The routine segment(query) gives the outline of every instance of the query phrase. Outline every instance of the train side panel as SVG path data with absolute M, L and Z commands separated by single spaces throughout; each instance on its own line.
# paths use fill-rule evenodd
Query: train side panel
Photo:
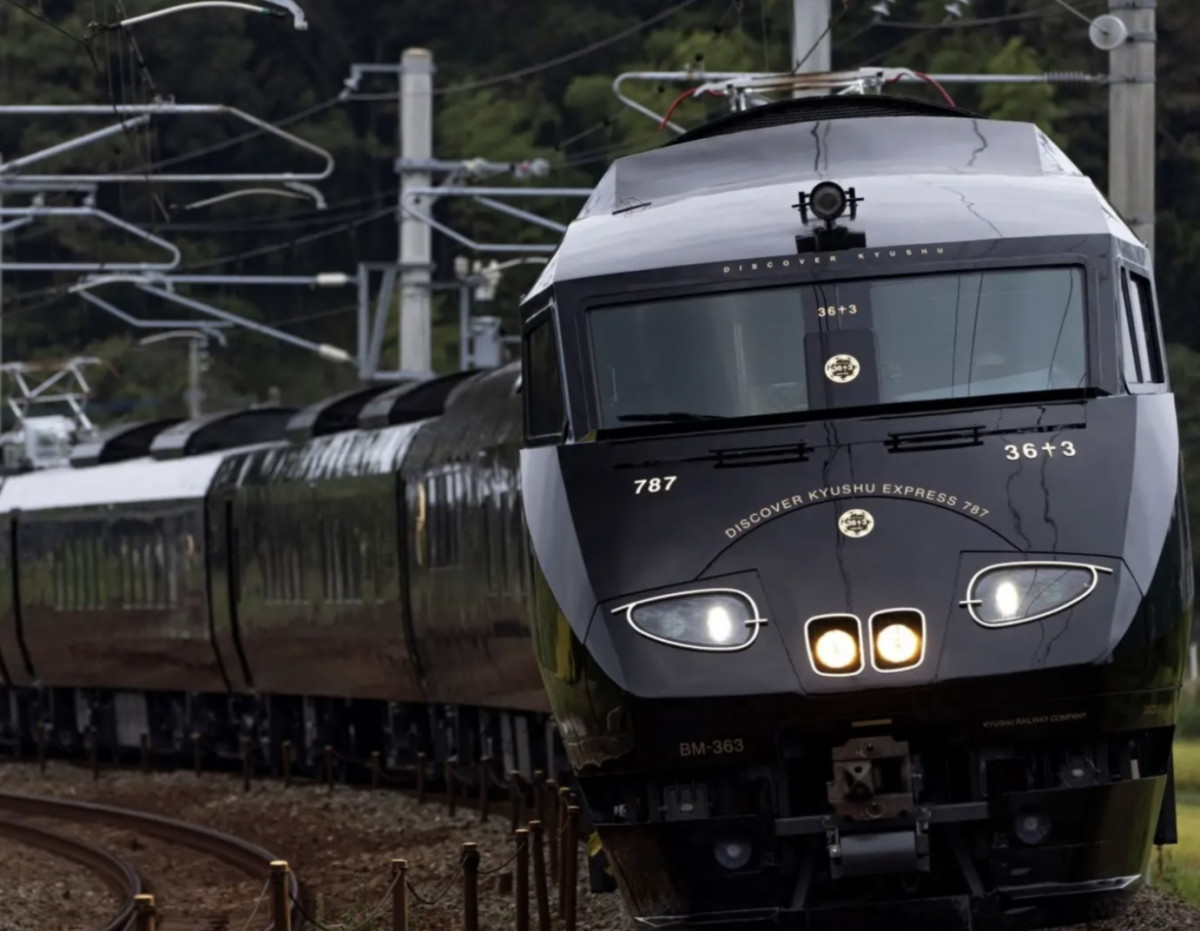
M 119 687 L 130 690 L 224 692 L 226 681 L 210 635 L 204 556 L 203 498 L 221 457 L 212 455 L 170 462 L 138 460 L 85 470 L 50 470 L 11 479 L 0 493 L 0 510 L 8 511 L 19 564 L 16 579 L 24 644 L 39 683 L 47 687 Z
M 466 382 L 449 400 L 445 414 L 422 430 L 404 464 L 413 622 L 430 701 L 534 711 L 549 710 L 534 655 L 521 593 L 528 559 L 519 495 L 518 452 L 521 424 L 516 366 L 510 366 Z
M 247 454 L 223 478 L 213 502 L 231 500 L 235 532 L 234 609 L 241 646 L 256 689 L 261 693 L 420 702 L 423 696 L 404 612 L 405 590 L 398 532 L 395 469 L 418 425 L 402 425 L 375 431 L 354 431 L 315 438 L 301 446 L 283 447 Z

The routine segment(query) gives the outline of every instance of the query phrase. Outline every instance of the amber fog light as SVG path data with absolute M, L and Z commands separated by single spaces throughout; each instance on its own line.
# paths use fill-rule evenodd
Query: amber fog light
M 852 615 L 824 615 L 811 618 L 805 624 L 805 635 L 809 658 L 814 669 L 818 674 L 828 676 L 846 676 L 856 674 L 862 670 L 864 665 L 861 630 L 859 619 Z
M 869 623 L 872 648 L 872 665 L 879 672 L 890 672 L 913 668 L 922 663 L 925 653 L 925 619 L 923 613 L 914 609 L 893 609 L 872 614 Z

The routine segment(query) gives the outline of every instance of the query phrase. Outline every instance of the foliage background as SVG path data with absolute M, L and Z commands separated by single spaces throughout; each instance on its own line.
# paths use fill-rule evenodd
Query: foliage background
M 104 30 L 85 46 L 88 26 L 163 7 L 162 0 L 0 0 L 0 104 L 147 102 L 157 95 L 180 102 L 225 102 L 268 121 L 281 121 L 336 98 L 353 62 L 397 62 L 405 46 L 424 45 L 436 55 L 435 153 L 439 158 L 549 159 L 556 168 L 544 184 L 588 187 L 614 156 L 663 142 L 653 122 L 621 106 L 610 90 L 613 76 L 625 70 L 672 69 L 700 63 L 710 70 L 785 68 L 790 60 L 791 0 L 696 0 L 666 17 L 663 0 L 301 0 L 312 27 L 299 33 L 286 21 L 222 10 L 183 12 L 124 32 Z M 353 272 L 357 262 L 394 260 L 397 134 L 395 77 L 366 78 L 361 88 L 380 99 L 330 104 L 286 128 L 332 151 L 338 167 L 320 186 L 330 206 L 322 212 L 301 201 L 249 196 L 190 211 L 183 206 L 235 186 L 131 183 L 102 186 L 97 206 L 171 240 L 183 250 L 185 270 L 242 274 Z M 931 72 L 1107 72 L 1107 56 L 1088 43 L 1085 23 L 1056 0 L 974 0 L 961 20 L 948 20 L 943 0 L 894 0 L 890 21 L 880 22 L 867 0 L 834 0 L 834 66 L 905 65 Z M 1158 280 L 1186 452 L 1200 439 L 1200 320 L 1189 309 L 1200 260 L 1200 81 L 1200 17 L 1188 15 L 1189 3 L 1161 4 L 1158 19 Z M 138 348 L 136 331 L 63 290 L 73 276 L 11 272 L 4 282 L 3 357 L 25 361 L 85 354 L 102 357 L 91 408 L 97 420 L 180 414 L 185 383 L 184 344 Z M 265 136 L 229 146 L 245 127 L 224 116 L 174 116 L 38 164 L 37 172 L 124 171 L 145 178 L 146 166 L 172 159 L 171 170 L 262 171 L 268 166 L 306 171 L 316 159 Z M 354 368 L 334 365 L 293 347 L 241 330 L 212 359 L 204 384 L 210 408 L 264 399 L 274 385 L 286 403 L 301 404 L 355 384 Z M 1038 121 L 1102 189 L 1107 187 L 1107 91 L 1089 85 L 950 87 L 958 103 L 996 117 Z M 354 289 L 207 287 L 189 292 L 213 304 L 317 341 L 355 347 Z M 154 250 L 92 222 L 51 219 L 6 235 L 6 255 L 25 261 L 148 257 Z M 114 120 L 103 117 L 30 117 L 0 114 L 0 155 L 11 159 Z M 479 241 L 550 241 L 553 233 L 446 200 L 437 215 Z M 435 300 L 435 368 L 457 368 L 456 300 L 444 291 Z M 507 274 L 492 308 L 514 327 L 516 300 L 537 273 L 528 265 Z M 118 285 L 103 294 L 120 307 L 142 317 L 180 316 L 132 287 Z M 436 278 L 450 283 L 456 245 L 435 235 Z M 674 117 L 689 126 L 710 116 L 721 103 L 688 101 Z M 645 86 L 639 98 L 662 113 L 679 89 Z M 528 202 L 546 215 L 568 221 L 579 201 Z M 557 65 L 532 69 L 624 31 L 632 34 Z M 1200 516 L 1200 456 L 1187 473 L 1194 515 Z M 382 366 L 395 368 L 397 333 L 391 320 Z M 1107 0 L 1071 0 L 1088 17 L 1105 11 Z M 904 94 L 932 95 L 924 86 L 904 85 Z

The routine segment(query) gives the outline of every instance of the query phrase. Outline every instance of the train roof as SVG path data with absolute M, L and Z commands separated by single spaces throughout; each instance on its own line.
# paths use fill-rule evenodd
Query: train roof
M 787 101 L 729 116 L 660 148 L 616 160 L 602 178 L 529 295 L 533 297 L 554 282 L 618 273 L 795 253 L 795 236 L 808 231 L 796 208 L 798 194 L 822 180 L 833 181 L 862 197 L 856 221 L 841 221 L 851 230 L 865 232 L 868 248 L 1024 237 L 1111 235 L 1141 246 L 1092 183 L 1042 131 L 1030 123 L 983 119 L 959 110 L 932 111 L 927 104 L 900 99 L 835 97 Z
M 304 443 L 280 444 L 235 451 L 226 458 L 225 466 L 218 473 L 212 487 L 214 491 L 238 487 L 318 482 L 331 479 L 384 474 L 397 469 L 417 433 L 429 421 L 416 420 L 411 422 L 375 429 L 353 429 L 346 431 L 333 431 L 311 438 Z
M 162 460 L 146 457 L 94 466 L 84 472 L 67 468 L 49 469 L 26 473 L 8 478 L 0 488 L 0 513 L 148 502 L 202 499 L 206 494 L 226 452 L 213 452 L 178 459 Z

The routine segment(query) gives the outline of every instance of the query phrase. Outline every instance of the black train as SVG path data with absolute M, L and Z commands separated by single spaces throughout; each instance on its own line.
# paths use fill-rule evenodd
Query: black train
M 789 101 L 733 115 L 610 167 L 523 306 L 526 426 L 521 482 L 535 562 L 535 636 L 542 654 L 568 650 L 571 663 L 544 667 L 550 700 L 597 832 L 631 912 L 648 927 L 948 928 L 1047 927 L 1118 908 L 1145 870 L 1152 840 L 1175 842 L 1171 747 L 1194 591 L 1174 403 L 1165 370 L 1149 255 L 1091 184 L 1037 127 L 902 100 L 866 97 Z
M 326 743 L 359 760 L 378 750 L 395 767 L 426 753 L 432 777 L 452 755 L 470 782 L 484 753 L 503 771 L 562 770 L 549 712 L 626 902 L 642 924 L 825 927 L 1046 925 L 1118 903 L 1144 869 L 1152 840 L 1175 840 L 1170 752 L 1193 593 L 1174 407 L 1167 383 L 1148 254 L 1069 160 L 1035 128 L 893 98 L 788 101 L 736 115 L 609 169 L 524 306 L 523 365 L 355 392 L 300 412 L 273 407 L 124 429 L 75 452 L 74 467 L 9 477 L 0 492 L 0 666 L 7 706 L 2 736 L 28 744 L 41 720 L 54 747 L 76 748 L 89 724 L 108 746 L 187 751 L 194 731 L 206 751 L 232 757 L 248 735 L 274 760 L 288 739 L 311 767 Z

